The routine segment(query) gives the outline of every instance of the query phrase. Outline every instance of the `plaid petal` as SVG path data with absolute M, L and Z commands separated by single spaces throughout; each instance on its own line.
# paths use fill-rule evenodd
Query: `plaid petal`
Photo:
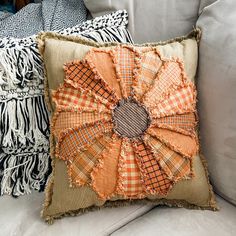
M 180 64 L 177 62 L 167 61 L 169 62 L 165 62 L 161 70 L 155 80 L 152 87 L 150 89 L 144 96 L 143 103 L 148 107 L 152 106 L 152 104 L 155 104 L 163 100 L 165 94 L 166 94 L 171 91 L 171 89 L 178 87 L 183 81 L 182 71 L 180 67 Z
M 186 85 L 186 86 L 172 92 L 166 99 L 161 102 L 156 104 L 155 107 L 152 108 L 150 112 L 151 112 L 153 118 L 158 118 L 179 114 L 183 114 L 189 112 L 194 112 L 195 110 L 196 99 L 195 94 L 195 89 L 190 85 Z
M 80 108 L 81 110 L 96 111 L 104 111 L 104 112 L 108 111 L 106 107 L 97 99 L 87 91 L 82 91 L 81 88 L 75 88 L 71 85 L 66 83 L 64 83 L 61 87 L 52 94 L 52 98 L 56 105 L 61 107 L 64 108 Z
M 58 142 L 56 150 L 56 153 L 58 153 L 58 157 L 64 160 L 68 160 L 72 158 L 73 158 L 74 154 L 79 151 L 84 147 L 89 145 L 95 138 L 104 133 L 111 132 L 113 125 L 109 122 L 105 122 L 100 121 L 93 123 L 89 124 L 85 124 L 79 127 L 66 130 L 61 135 Z
M 111 120 L 111 115 L 106 113 L 85 112 L 69 111 L 63 111 L 56 114 L 55 113 L 56 119 L 52 129 L 53 130 L 53 134 L 58 137 L 58 136 L 60 133 L 62 131 L 69 128 L 75 128 L 82 125 L 86 123 L 93 123 L 100 120 L 107 120 L 107 121 Z
M 139 195 L 144 192 L 144 190 L 142 186 L 141 177 L 137 162 L 136 163 L 135 154 L 133 148 L 130 141 L 127 139 L 123 139 L 122 144 L 121 150 L 120 165 L 119 175 L 123 177 L 120 178 L 121 186 L 119 193 L 129 198 L 133 198 L 138 196 Z
M 184 177 L 190 177 L 191 175 L 191 160 L 182 156 L 169 148 L 164 144 L 157 139 L 148 135 L 146 135 L 144 139 L 145 139 L 145 143 L 151 147 L 155 157 L 158 160 L 161 167 L 165 172 L 168 176 L 170 178 L 175 181 L 182 179 Z
M 166 129 L 165 129 L 150 127 L 147 131 L 147 133 L 156 138 L 165 144 L 170 148 L 176 152 L 180 153 L 183 156 L 191 158 L 198 152 L 198 143 L 197 136 L 192 136 L 183 134 L 173 131 Z
M 116 58 L 117 63 L 115 64 L 117 72 L 121 85 L 122 92 L 123 96 L 127 98 L 128 97 L 131 95 L 131 88 L 133 84 L 133 73 L 135 66 L 135 55 L 134 51 L 130 48 L 126 47 L 117 47 L 115 53 L 113 54 L 117 57 Z
M 109 135 L 104 135 L 103 137 L 97 138 L 94 141 L 86 150 L 80 152 L 76 152 L 71 162 L 68 162 L 68 172 L 72 185 L 79 186 L 90 183 L 91 181 L 91 173 L 93 169 L 97 163 L 99 158 L 101 154 L 105 149 L 111 140 L 111 134 Z
M 153 50 L 149 51 L 141 53 L 141 65 L 140 72 L 137 82 L 136 80 L 133 87 L 134 91 L 134 95 L 137 100 L 141 100 L 142 95 L 143 96 L 153 83 L 155 79 L 160 68 L 161 68 L 162 62 L 156 50 Z
M 64 70 L 65 68 L 65 72 L 66 76 L 65 82 L 70 84 L 76 88 L 82 88 L 85 90 L 90 91 L 95 95 L 99 97 L 103 102 L 105 104 L 109 106 L 114 103 L 117 102 L 117 98 L 114 93 L 114 92 L 107 84 L 99 75 L 95 73 L 87 61 L 79 61 L 77 62 L 71 62 L 66 64 Z
M 142 142 L 139 142 L 134 145 L 134 150 L 136 154 L 136 160 L 138 164 L 144 184 L 148 193 L 166 195 L 170 189 L 173 185 L 172 181 L 169 180 L 168 177 L 165 172 L 161 169 L 157 159 L 155 158 L 151 152 L 150 147 L 146 145 Z
M 188 131 L 193 131 L 195 128 L 197 123 L 196 116 L 194 112 L 190 112 L 190 113 L 183 114 L 170 116 L 159 118 L 153 119 L 152 121 L 152 125 L 162 128 L 163 127 L 167 127 L 172 130 L 176 129 L 174 128 L 179 128 Z

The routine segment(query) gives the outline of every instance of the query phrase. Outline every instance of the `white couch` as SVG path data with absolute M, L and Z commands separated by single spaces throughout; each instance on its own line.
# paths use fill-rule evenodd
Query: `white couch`
M 162 206 L 156 207 L 149 205 L 136 205 L 124 207 L 104 209 L 97 211 L 88 213 L 75 217 L 68 217 L 61 219 L 55 221 L 53 225 L 48 225 L 39 217 L 42 203 L 43 203 L 43 193 L 35 193 L 16 199 L 6 196 L 0 197 L 0 236 L 91 236 L 97 236 L 112 235 L 117 236 L 121 235 L 128 236 L 144 236 L 207 236 L 236 236 L 236 207 L 235 207 L 220 197 L 216 197 L 221 210 L 216 212 L 205 210 L 191 210 L 180 208 L 171 208 Z

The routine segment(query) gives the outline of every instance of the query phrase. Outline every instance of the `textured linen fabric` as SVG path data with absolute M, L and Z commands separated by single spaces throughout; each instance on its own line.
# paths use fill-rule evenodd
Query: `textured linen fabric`
M 51 149 L 54 162 L 54 169 L 52 178 L 50 178 L 46 191 L 46 198 L 43 213 L 43 217 L 49 221 L 62 215 L 66 212 L 68 213 L 76 211 L 82 208 L 87 208 L 91 206 L 106 206 L 106 203 L 97 196 L 96 192 L 92 190 L 89 186 L 75 187 L 71 188 L 72 184 L 69 180 L 67 172 L 67 167 L 64 161 L 53 156 L 54 149 Z M 51 95 L 56 96 L 59 94 L 55 90 L 63 83 L 65 76 L 63 69 L 64 64 L 74 60 L 81 60 L 91 48 L 91 43 L 80 39 L 65 37 L 57 38 L 59 37 L 48 33 L 42 35 L 40 43 L 47 72 L 48 84 L 48 101 L 54 111 L 55 107 L 52 102 Z M 174 198 L 178 203 L 178 200 L 184 200 L 191 204 L 204 207 L 209 207 L 214 201 L 210 192 L 205 171 L 199 156 L 194 157 L 193 166 L 195 177 L 190 180 L 181 181 L 175 185 L 170 193 L 165 198 L 169 199 L 169 204 Z M 157 46 L 157 49 L 164 58 L 180 58 L 184 63 L 185 70 L 189 79 L 193 81 L 195 76 L 197 63 L 197 44 L 195 39 L 186 39 L 164 45 Z M 83 163 L 86 169 L 93 165 L 93 160 Z M 62 152 L 64 160 L 69 158 L 65 151 L 66 147 Z M 149 197 L 153 200 L 164 197 L 156 195 Z M 108 201 L 108 205 L 113 205 L 113 200 L 120 199 L 115 197 L 112 201 Z M 67 103 L 67 94 L 62 101 Z M 85 133 L 85 137 L 90 137 L 90 133 Z M 74 99 L 68 99 L 68 101 L 73 103 Z M 90 75 L 85 70 L 85 76 Z M 85 182 L 88 176 L 82 180 Z M 134 182 L 135 188 L 137 188 L 137 184 Z M 61 91 L 66 88 L 61 87 Z M 86 142 L 83 138 L 81 142 Z M 109 191 L 112 189 L 109 185 Z M 95 45 L 98 47 L 103 45 Z M 80 176 L 84 176 L 83 172 Z M 69 164 L 72 162 L 66 162 Z
M 42 62 L 40 57 L 35 39 L 36 35 L 27 38 L 17 39 L 10 37 L 0 38 L 0 109 L 1 113 L 0 126 L 0 194 L 10 194 L 14 196 L 18 196 L 26 193 L 30 193 L 32 189 L 39 190 L 43 190 L 48 176 L 51 171 L 49 153 L 49 114 L 44 101 L 44 87 Z M 118 11 L 113 13 L 87 21 L 74 27 L 59 31 L 60 34 L 69 35 L 80 35 L 91 40 L 102 42 L 110 41 L 127 42 L 133 42 L 126 28 L 128 21 L 128 16 L 126 11 Z
M 146 1 L 140 0 L 85 0 L 84 2 L 86 6 L 91 13 L 93 17 L 99 16 L 112 11 L 120 9 L 127 9 L 129 16 L 129 24 L 128 28 L 132 35 L 135 43 L 156 42 L 160 40 L 167 40 L 167 39 L 183 35 L 187 33 L 192 29 L 195 24 L 198 17 L 198 12 L 199 8 L 200 0 L 167 0 L 150 0 Z
M 217 212 L 205 211 L 201 211 L 181 209 L 174 209 L 163 207 L 157 207 L 151 210 L 151 211 L 122 227 L 110 235 L 115 236 L 144 236 L 142 235 L 154 236 L 158 235 L 165 236 L 210 236 L 234 236 L 236 231 L 236 207 L 235 207 L 223 199 L 217 196 L 217 201 L 221 210 Z
M 21 38 L 30 36 L 44 30 L 61 30 L 65 28 L 71 27 L 80 23 L 86 20 L 87 15 L 87 11 L 82 0 L 45 0 L 41 3 L 35 3 L 29 4 L 23 8 L 15 14 L 5 18 L 0 21 L 0 37 L 12 37 Z
M 235 25 L 236 19 L 236 2 L 233 0 L 223 1 L 219 0 L 205 8 L 199 18 L 197 24 L 202 30 L 202 38 L 200 46 L 199 63 L 199 74 L 198 78 L 199 100 L 200 129 L 202 140 L 202 150 L 209 164 L 210 176 L 216 191 L 225 198 L 236 205 L 236 126 L 236 59 L 235 55 L 236 47 L 236 29 Z

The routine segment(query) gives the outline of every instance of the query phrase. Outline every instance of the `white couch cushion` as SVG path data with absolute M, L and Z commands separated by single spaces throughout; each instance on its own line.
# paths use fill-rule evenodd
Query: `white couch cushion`
M 199 56 L 198 96 L 199 102 L 200 127 L 202 150 L 208 162 L 211 180 L 216 190 L 219 194 L 233 203 L 236 204 L 236 122 L 236 31 L 236 0 L 230 0 L 226 1 L 222 0 L 218 0 L 204 9 L 196 24 L 202 29 L 202 38 L 200 43 Z
M 93 17 L 100 16 L 106 13 L 111 12 L 117 9 L 126 9 L 129 14 L 129 23 L 128 27 L 132 35 L 135 42 L 138 43 L 153 42 L 166 40 L 174 37 L 183 35 L 191 31 L 197 19 L 200 0 L 167 0 L 147 0 L 149 1 L 140 0 L 84 0 L 84 3 L 91 13 Z
M 73 236 L 90 236 L 97 235 L 95 236 L 107 235 L 113 232 L 119 228 L 143 214 L 149 211 L 153 207 L 150 205 L 138 205 L 116 208 L 107 208 L 99 211 L 87 213 L 77 217 L 68 217 L 62 220 L 58 220 L 52 225 L 46 224 L 40 217 L 40 213 L 44 193 L 33 193 L 33 194 L 24 196 L 17 199 L 7 196 L 0 197 L 0 207 L 1 211 L 0 218 L 0 235 L 15 236 L 34 236 L 38 235 L 49 236 L 55 235 L 60 236 L 60 235 Z
M 157 207 L 148 213 L 141 217 L 128 224 L 122 228 L 113 233 L 112 236 L 141 236 L 145 235 L 150 236 L 154 236 L 158 235 L 163 236 L 216 236 L 220 235 L 225 236 L 231 236 L 235 235 L 236 231 L 236 207 L 235 207 L 221 198 L 218 197 L 218 202 L 221 210 L 216 212 L 205 210 L 206 211 L 198 210 L 189 210 L 181 208 L 177 209 L 164 207 Z

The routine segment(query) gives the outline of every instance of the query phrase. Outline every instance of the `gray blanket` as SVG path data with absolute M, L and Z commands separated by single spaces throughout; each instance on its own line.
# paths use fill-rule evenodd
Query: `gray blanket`
M 87 11 L 83 2 L 83 0 L 45 0 L 41 3 L 33 3 L 28 5 L 15 14 L 7 16 L 1 12 L 0 16 L 0 37 L 10 37 L 23 38 L 37 33 L 41 31 L 58 30 L 74 26 L 86 20 L 87 15 Z

